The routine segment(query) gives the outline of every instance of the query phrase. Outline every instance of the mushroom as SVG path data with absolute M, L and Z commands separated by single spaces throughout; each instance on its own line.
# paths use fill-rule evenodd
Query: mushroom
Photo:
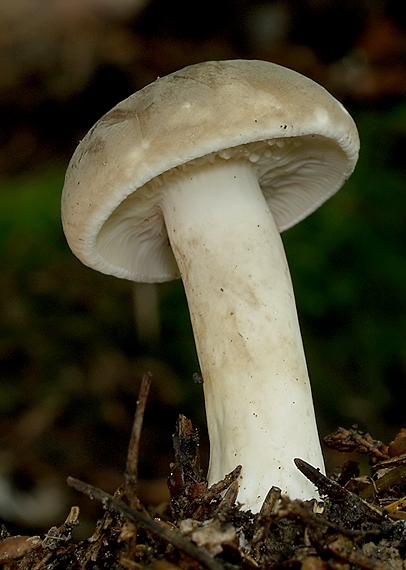
M 297 456 L 324 471 L 309 380 L 289 270 L 279 233 L 299 222 L 335 193 L 352 173 L 358 157 L 359 141 L 356 126 L 345 108 L 322 87 L 298 73 L 269 62 L 234 60 L 199 63 L 162 77 L 117 105 L 100 119 L 79 144 L 68 166 L 62 199 L 63 226 L 70 248 L 84 264 L 105 273 L 137 282 L 163 282 L 181 276 L 186 294 L 203 380 L 210 448 L 208 483 L 213 484 L 238 465 L 242 465 L 238 499 L 248 510 L 258 511 L 270 486 L 277 486 L 294 498 L 309 499 L 315 495 L 314 487 L 297 470 L 293 461 Z

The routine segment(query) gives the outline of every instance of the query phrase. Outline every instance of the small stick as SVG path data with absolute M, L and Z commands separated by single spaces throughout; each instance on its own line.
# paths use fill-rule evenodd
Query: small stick
M 139 503 L 137 494 L 138 476 L 138 469 L 139 451 L 142 428 L 146 404 L 152 379 L 152 374 L 148 372 L 143 375 L 139 392 L 136 409 L 135 416 L 129 443 L 127 458 L 125 473 L 125 481 L 124 486 L 125 494 L 130 505 L 135 508 Z
M 301 459 L 295 457 L 294 462 L 296 466 L 317 488 L 321 496 L 327 496 L 332 502 L 347 504 L 350 511 L 361 513 L 365 516 L 373 520 L 380 521 L 384 518 L 385 514 L 383 509 L 367 502 L 359 496 L 350 491 L 336 482 L 323 475 L 320 471 Z
M 69 486 L 86 495 L 101 502 L 105 508 L 109 508 L 119 513 L 126 518 L 136 523 L 136 525 L 158 536 L 193 558 L 201 565 L 209 570 L 224 570 L 224 566 L 211 555 L 206 549 L 197 546 L 178 532 L 167 527 L 140 512 L 133 509 L 122 501 L 95 487 L 72 477 L 68 477 L 67 481 Z

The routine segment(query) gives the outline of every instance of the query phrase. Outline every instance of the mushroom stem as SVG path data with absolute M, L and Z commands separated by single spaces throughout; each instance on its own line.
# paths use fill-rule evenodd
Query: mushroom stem
M 316 425 L 311 392 L 290 275 L 280 235 L 250 162 L 217 159 L 214 163 L 188 168 L 166 182 L 161 205 L 171 245 L 183 279 L 202 373 L 210 444 L 209 484 L 217 482 L 240 463 L 242 467 L 238 499 L 247 508 L 258 512 L 270 487 L 277 486 L 294 498 L 308 499 L 315 495 L 315 488 L 296 468 L 293 461 L 296 456 L 324 471 L 323 460 Z

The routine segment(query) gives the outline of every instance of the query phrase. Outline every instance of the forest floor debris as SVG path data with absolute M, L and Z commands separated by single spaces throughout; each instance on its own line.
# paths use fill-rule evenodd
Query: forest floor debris
M 72 537 L 73 528 L 80 523 L 79 507 L 73 506 L 65 522 L 59 527 L 53 526 L 42 536 L 10 536 L 4 526 L 0 530 L 0 566 L 6 570 L 140 570 L 200 570 L 286 570 L 406 570 L 406 430 L 402 430 L 388 446 L 355 429 L 339 429 L 325 440 L 326 445 L 337 451 L 354 453 L 367 456 L 370 464 L 370 475 L 360 477 L 358 460 L 349 460 L 334 479 L 327 477 L 299 458 L 295 461 L 298 468 L 318 489 L 321 499 L 309 501 L 291 500 L 274 487 L 269 492 L 259 513 L 253 514 L 238 503 L 238 467 L 221 481 L 209 487 L 200 465 L 198 433 L 184 416 L 179 417 L 173 439 L 174 457 L 168 482 L 171 498 L 170 503 L 153 509 L 142 505 L 137 496 L 138 452 L 143 418 L 151 377 L 147 373 L 142 382 L 122 485 L 113 495 L 70 476 L 68 484 L 91 499 L 102 502 L 104 513 L 91 537 L 77 542 Z

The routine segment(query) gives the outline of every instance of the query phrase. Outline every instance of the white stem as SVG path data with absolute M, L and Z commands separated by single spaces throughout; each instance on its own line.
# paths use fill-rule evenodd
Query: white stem
M 293 460 L 297 456 L 323 470 L 323 462 L 314 414 L 312 398 L 290 276 L 282 243 L 271 213 L 249 162 L 220 161 L 191 169 L 174 178 L 165 189 L 162 206 L 169 237 L 182 277 L 187 297 L 203 380 L 210 445 L 209 484 L 215 483 L 239 464 L 243 466 L 238 499 L 247 508 L 258 511 L 269 488 L 275 484 L 293 498 L 307 499 L 315 496 L 315 488 L 295 467 Z

